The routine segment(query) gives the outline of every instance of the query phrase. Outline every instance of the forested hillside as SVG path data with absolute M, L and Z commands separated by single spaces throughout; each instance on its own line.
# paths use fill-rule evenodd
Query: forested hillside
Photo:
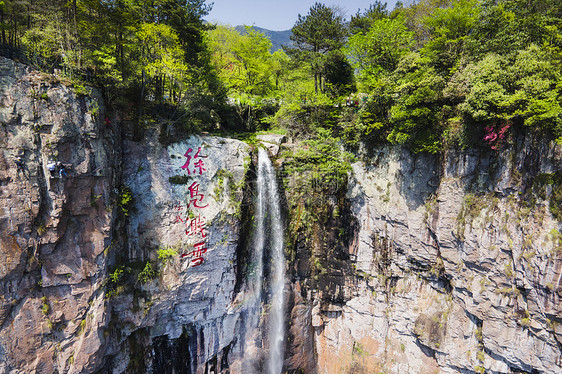
M 203 20 L 212 6 L 201 0 L 55 1 L 0 1 L 1 54 L 32 64 L 45 71 L 58 70 L 58 74 L 80 89 L 85 83 L 101 86 L 113 110 L 135 121 L 139 135 L 144 128 L 164 123 L 168 133 L 186 133 L 203 130 L 255 131 L 279 128 L 300 136 L 314 137 L 321 127 L 322 135 L 354 145 L 359 141 L 384 142 L 408 145 L 413 151 L 437 153 L 448 147 L 485 146 L 498 150 L 515 131 L 523 130 L 562 140 L 562 108 L 560 104 L 562 41 L 562 4 L 556 0 L 425 0 L 401 3 L 392 11 L 378 1 L 346 21 L 339 10 L 317 2 L 306 15 L 299 15 L 292 29 L 292 46 L 271 54 L 271 41 L 261 33 L 249 28 L 243 36 L 232 27 L 207 25 Z
M 285 46 L 290 46 L 292 42 L 290 39 L 291 34 L 290 30 L 279 31 L 275 31 L 255 26 L 251 27 L 256 31 L 262 33 L 271 40 L 272 44 L 271 52 L 274 52 L 281 49 Z M 242 34 L 246 34 L 246 27 L 240 25 L 235 27 L 236 30 Z

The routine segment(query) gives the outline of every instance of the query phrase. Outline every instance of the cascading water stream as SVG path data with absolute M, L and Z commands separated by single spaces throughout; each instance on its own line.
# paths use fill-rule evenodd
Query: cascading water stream
M 266 360 L 266 370 L 268 374 L 277 374 L 281 373 L 283 362 L 284 320 L 284 297 L 285 275 L 284 240 L 284 233 L 281 214 L 280 201 L 275 172 L 266 150 L 260 148 L 258 152 L 258 162 L 256 222 L 253 244 L 253 262 L 255 266 L 250 287 L 253 289 L 253 311 L 250 324 L 257 327 L 260 321 L 262 302 L 264 298 L 262 290 L 263 286 L 264 268 L 263 262 L 265 252 L 269 250 L 270 266 L 270 305 L 267 323 L 269 354 Z
M 265 174 L 267 193 L 268 217 L 270 221 L 270 240 L 271 274 L 271 291 L 269 321 L 268 326 L 269 356 L 267 362 L 268 374 L 277 374 L 281 373 L 283 362 L 284 320 L 284 298 L 285 276 L 284 239 L 284 233 L 281 214 L 280 201 L 275 172 L 266 151 L 260 148 L 258 155 L 258 179 L 260 174 Z

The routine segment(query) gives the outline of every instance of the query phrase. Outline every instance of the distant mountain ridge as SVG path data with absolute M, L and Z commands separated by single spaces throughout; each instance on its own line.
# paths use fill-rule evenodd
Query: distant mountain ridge
M 282 48 L 282 46 L 292 46 L 292 42 L 290 38 L 292 34 L 291 30 L 279 31 L 275 31 L 255 26 L 253 26 L 254 30 L 262 33 L 270 39 L 272 43 L 272 47 L 271 52 L 274 52 Z M 246 33 L 245 26 L 239 25 L 234 28 L 240 33 L 245 34 Z

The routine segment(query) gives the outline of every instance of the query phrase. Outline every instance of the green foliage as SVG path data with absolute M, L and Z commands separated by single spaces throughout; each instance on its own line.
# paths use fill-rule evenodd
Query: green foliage
M 287 150 L 281 156 L 285 158 L 283 183 L 285 190 L 290 191 L 288 204 L 291 215 L 291 223 L 290 232 L 294 237 L 301 231 L 307 239 L 311 241 L 313 228 L 319 220 L 324 219 L 331 214 L 337 215 L 336 211 L 331 213 L 326 197 L 330 195 L 336 195 L 344 191 L 347 185 L 347 174 L 351 169 L 351 164 L 354 160 L 353 156 L 342 149 L 339 138 L 333 137 L 329 129 L 316 128 L 314 138 L 303 142 L 301 147 L 292 151 Z M 319 259 L 315 264 L 314 272 L 322 272 L 322 265 Z
M 473 119 L 479 122 L 495 123 L 499 121 L 506 122 L 518 122 L 528 126 L 549 131 L 556 136 L 562 136 L 562 108 L 560 104 L 557 84 L 560 80 L 559 74 L 547 57 L 537 46 L 532 45 L 525 50 L 519 51 L 513 59 L 494 54 L 487 55 L 484 59 L 467 67 L 466 74 L 470 89 L 466 97 L 466 102 L 463 106 L 463 111 Z
M 119 266 L 121 267 L 116 268 L 113 273 L 110 274 L 110 278 L 113 283 L 118 283 L 123 275 L 124 271 L 124 266 Z
M 398 77 L 395 90 L 398 96 L 391 108 L 391 115 L 392 129 L 387 138 L 393 144 L 407 144 L 416 152 L 438 153 L 442 148 L 440 126 L 441 124 L 442 91 L 445 85 L 444 78 L 437 74 L 433 67 L 429 66 L 426 59 L 422 58 L 419 54 L 412 53 L 402 59 L 395 73 Z
M 429 57 L 432 64 L 445 74 L 458 65 L 460 59 L 465 48 L 465 41 L 468 37 L 478 19 L 480 9 L 478 6 L 480 0 L 454 0 L 450 7 L 435 8 L 432 13 L 423 20 L 423 22 L 430 32 L 430 38 L 421 50 L 421 53 Z
M 533 43 L 540 45 L 544 36 L 549 34 L 547 30 L 548 25 L 559 23 L 560 17 L 560 3 L 556 0 L 483 0 L 480 5 L 480 15 L 472 30 L 470 38 L 467 40 L 471 54 L 475 56 L 482 56 L 488 53 L 497 53 L 501 55 L 508 55 L 526 48 Z
M 279 66 L 275 71 L 273 57 L 270 52 L 271 42 L 264 34 L 256 31 L 252 27 L 247 27 L 245 36 L 240 34 L 233 28 L 218 25 L 214 30 L 208 32 L 210 46 L 215 67 L 231 93 L 237 96 L 245 94 L 252 96 L 257 95 L 264 96 L 270 93 L 274 88 L 273 74 L 281 74 Z
M 73 86 L 75 94 L 79 96 L 89 96 L 91 93 L 91 89 L 81 84 L 74 84 L 74 86 Z
M 190 177 L 186 175 L 175 175 L 171 177 L 169 177 L 169 181 L 171 184 L 184 185 L 186 184 L 190 181 Z
M 146 80 L 152 80 L 165 77 L 170 81 L 175 83 L 183 79 L 182 75 L 187 75 L 187 67 L 184 62 L 183 55 L 179 39 L 173 28 L 165 24 L 147 23 L 142 23 L 135 32 L 135 44 L 136 50 L 133 52 L 139 56 L 136 74 L 141 78 L 141 84 L 144 86 Z
M 23 0 L 6 2 L 0 15 L 0 43 L 13 57 L 22 59 L 45 71 L 58 70 L 58 74 L 69 78 L 76 83 L 76 94 L 89 95 L 88 90 L 84 89 L 83 81 L 103 86 L 112 107 L 137 120 L 152 103 L 166 101 L 178 103 L 187 87 L 199 85 L 206 91 L 212 90 L 219 100 L 220 84 L 210 66 L 210 57 L 203 37 L 204 31 L 211 27 L 203 22 L 211 7 L 205 4 L 205 0 L 163 0 L 156 2 L 137 0 L 111 2 L 52 2 Z
M 360 81 L 366 86 L 363 88 L 371 88 L 376 85 L 377 79 L 383 71 L 392 72 L 396 67 L 400 58 L 409 52 L 413 44 L 413 33 L 407 30 L 403 18 L 399 17 L 394 19 L 384 18 L 379 19 L 373 22 L 370 28 L 365 32 L 360 32 L 350 37 L 345 47 L 346 53 L 350 56 L 353 66 L 358 69 Z
M 162 247 L 157 250 L 158 258 L 162 263 L 164 265 L 175 257 L 177 256 L 177 249 L 176 249 L 172 247 Z
M 346 152 L 339 150 L 339 138 L 332 138 L 328 130 L 324 129 L 318 129 L 318 139 L 304 141 L 301 147 L 291 154 L 292 158 L 287 164 L 286 169 L 289 173 L 306 173 L 308 177 L 313 180 L 328 184 L 333 183 L 338 183 L 341 187 L 347 179 L 347 172 L 351 169 L 350 165 L 353 159 L 352 155 Z
M 138 121 L 132 135 L 139 140 L 147 128 L 160 126 L 160 139 L 165 144 L 200 131 L 244 130 L 253 132 L 277 125 L 300 137 L 315 138 L 317 127 L 326 127 L 347 146 L 356 146 L 361 142 L 387 142 L 406 145 L 414 151 L 436 153 L 448 148 L 478 145 L 499 149 L 499 145 L 483 140 L 492 131 L 526 128 L 537 135 L 552 137 L 562 144 L 562 26 L 562 3 L 557 0 L 423 0 L 400 3 L 392 13 L 378 0 L 352 17 L 348 28 L 338 8 L 315 3 L 304 16 L 299 15 L 292 30 L 293 47 L 270 53 L 271 42 L 261 33 L 249 28 L 244 35 L 229 27 L 209 25 L 202 21 L 212 7 L 203 0 L 132 0 L 113 2 L 53 2 L 22 0 L 0 2 L 0 42 L 11 55 L 46 71 L 53 71 L 80 96 L 90 96 L 92 85 L 102 86 L 110 109 L 122 112 L 119 117 Z M 356 89 L 356 79 L 363 93 L 356 98 L 369 97 L 357 107 L 343 107 Z M 118 203 L 127 215 L 132 202 L 132 194 L 124 192 Z M 48 100 L 47 95 L 31 92 L 34 99 Z M 504 144 L 513 139 L 506 132 Z M 96 107 L 91 107 L 91 115 L 97 116 Z M 184 181 L 170 178 L 171 183 Z
M 224 113 L 223 117 L 230 115 L 235 117 L 231 122 L 238 121 L 242 123 L 245 130 L 265 129 L 268 127 L 267 118 L 275 113 L 277 109 L 276 101 L 283 84 L 288 58 L 283 51 L 278 51 L 273 54 L 270 53 L 271 41 L 261 33 L 248 27 L 244 36 L 231 27 L 218 26 L 213 30 L 209 31 L 207 35 L 214 68 L 224 83 L 231 100 L 230 114 Z
M 154 279 L 158 276 L 158 271 L 154 270 L 152 265 L 150 261 L 147 261 L 143 269 L 138 275 L 138 281 L 142 283 L 147 283 Z
M 326 59 L 324 67 L 324 72 L 326 81 L 324 85 L 325 93 L 332 97 L 337 97 L 357 91 L 356 90 L 356 86 L 354 80 L 353 68 L 342 51 L 339 50 L 330 52 L 326 55 Z
M 47 231 L 46 228 L 45 224 L 42 222 L 38 225 L 37 230 L 37 234 L 40 236 L 44 235 L 46 232 Z
M 46 295 L 41 298 L 42 304 L 41 310 L 44 315 L 46 315 L 49 313 L 50 309 L 50 307 L 47 301 Z
M 121 208 L 124 214 L 127 216 L 134 202 L 132 192 L 130 188 L 125 186 L 126 187 L 122 187 L 119 197 L 118 204 Z
M 97 195 L 95 193 L 93 187 L 91 190 L 90 197 L 90 201 L 89 205 L 92 207 L 94 207 L 96 206 L 97 202 L 102 196 L 101 194 Z
M 344 44 L 347 31 L 344 25 L 343 19 L 338 13 L 336 9 L 329 7 L 321 3 L 315 3 L 310 9 L 306 16 L 299 15 L 297 20 L 291 31 L 292 31 L 291 40 L 293 40 L 293 47 L 287 49 L 288 53 L 302 63 L 309 63 L 314 80 L 315 93 L 322 92 L 326 92 L 326 83 L 335 83 L 332 75 L 328 81 L 325 71 L 327 63 L 327 58 L 331 52 L 339 50 Z
M 86 319 L 82 319 L 79 326 L 78 335 L 82 335 L 80 334 L 84 333 L 86 327 L 86 323 L 87 323 Z
M 389 12 L 386 8 L 388 3 L 381 3 L 380 1 L 376 0 L 362 13 L 359 10 L 356 15 L 351 17 L 349 25 L 350 31 L 352 34 L 356 34 L 360 32 L 367 33 L 375 21 L 385 18 L 389 16 Z

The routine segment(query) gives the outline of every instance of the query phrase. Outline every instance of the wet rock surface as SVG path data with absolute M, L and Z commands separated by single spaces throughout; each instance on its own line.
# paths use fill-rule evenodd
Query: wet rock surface
M 286 140 L 286 136 L 281 134 L 265 134 L 261 135 L 257 135 L 256 138 L 259 141 L 267 148 L 270 154 L 275 157 L 278 155 L 280 148 L 281 144 L 283 144 Z

